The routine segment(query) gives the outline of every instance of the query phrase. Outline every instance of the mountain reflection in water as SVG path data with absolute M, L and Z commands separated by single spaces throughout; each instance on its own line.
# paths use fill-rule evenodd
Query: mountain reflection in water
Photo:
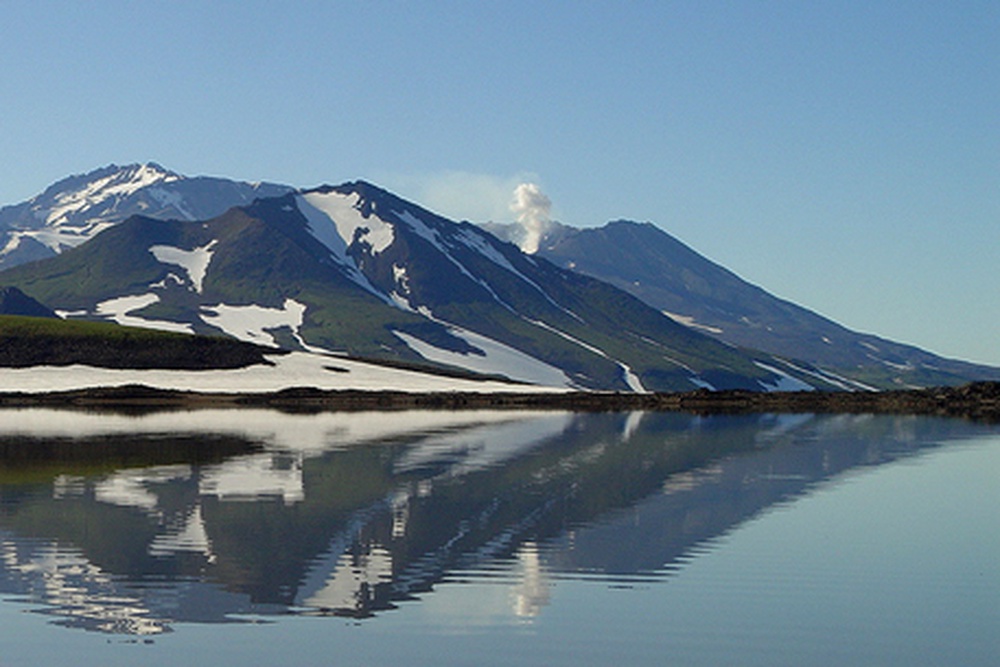
M 511 612 L 530 617 L 547 604 L 551 577 L 587 577 L 616 583 L 662 579 L 703 546 L 764 510 L 803 494 L 816 484 L 853 468 L 896 460 L 973 428 L 965 422 L 912 417 L 756 415 L 698 417 L 679 413 L 434 412 L 286 414 L 262 410 L 210 410 L 127 416 L 36 409 L 0 411 L 0 595 L 26 602 L 63 625 L 113 633 L 148 635 L 170 631 L 176 622 L 236 622 L 248 615 L 309 614 L 367 617 L 428 593 L 441 581 L 459 581 L 468 572 L 493 575 L 515 586 Z

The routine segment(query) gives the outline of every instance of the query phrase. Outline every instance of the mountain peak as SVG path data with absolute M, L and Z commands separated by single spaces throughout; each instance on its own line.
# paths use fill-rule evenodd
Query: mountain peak
M 134 180 L 154 181 L 163 180 L 171 181 L 183 179 L 185 177 L 171 170 L 165 168 L 156 162 L 149 161 L 144 163 L 134 163 L 121 168 L 122 171 L 131 175 Z
M 360 180 L 347 181 L 337 185 L 325 184 L 316 187 L 299 190 L 300 194 L 307 194 L 312 193 L 327 194 L 334 192 L 345 195 L 352 194 L 358 194 L 365 198 L 392 195 L 388 191 L 368 181 Z
M 70 176 L 55 183 L 31 199 L 16 205 L 0 207 L 0 266 L 5 268 L 55 255 L 68 248 L 75 247 L 135 214 L 162 219 L 194 220 L 211 218 L 234 206 L 245 205 L 260 197 L 277 196 L 293 190 L 288 186 L 266 183 L 253 184 L 212 177 L 187 177 L 167 169 L 154 161 L 121 165 L 113 163 L 86 173 Z
M 47 189 L 40 199 L 36 197 L 33 209 L 35 218 L 44 219 L 45 227 L 59 227 L 65 225 L 76 227 L 80 226 L 80 215 L 110 202 L 113 210 L 119 201 L 153 185 L 169 183 L 183 179 L 180 175 L 167 171 L 154 163 L 136 164 L 119 167 L 114 164 L 81 177 L 71 177 Z
M 79 191 L 82 187 L 95 193 L 112 186 L 121 186 L 129 183 L 136 189 L 160 181 L 173 181 L 185 178 L 179 174 L 166 169 L 157 163 L 150 161 L 143 163 L 132 163 L 121 165 L 113 163 L 86 173 L 73 175 L 56 182 L 35 199 Z

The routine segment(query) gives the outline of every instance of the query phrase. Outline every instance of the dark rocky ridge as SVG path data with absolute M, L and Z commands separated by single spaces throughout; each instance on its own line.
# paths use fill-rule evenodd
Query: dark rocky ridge
M 395 391 L 329 391 L 312 388 L 298 388 L 259 394 L 215 394 L 156 389 L 140 385 L 36 394 L 20 393 L 0 393 L 0 407 L 53 406 L 135 412 L 198 407 L 267 407 L 294 412 L 423 409 L 457 410 L 468 409 L 543 409 L 581 411 L 681 411 L 699 414 L 741 413 L 800 413 L 909 414 L 964 418 L 1000 424 L 1000 382 L 979 382 L 957 387 L 860 393 L 837 392 L 782 392 L 764 393 L 740 390 L 715 392 L 704 390 L 681 393 L 651 393 L 572 392 L 547 394 L 450 392 L 444 393 L 418 393 Z

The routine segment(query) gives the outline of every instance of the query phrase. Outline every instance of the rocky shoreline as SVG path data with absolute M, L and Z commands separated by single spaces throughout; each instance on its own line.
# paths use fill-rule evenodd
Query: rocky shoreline
M 934 415 L 1000 422 L 1000 382 L 978 382 L 962 386 L 875 392 L 782 392 L 718 391 L 700 390 L 683 393 L 649 393 L 574 392 L 531 394 L 514 391 L 495 393 L 454 392 L 423 393 L 394 391 L 334 391 L 311 388 L 299 388 L 267 393 L 204 393 L 158 389 L 137 385 L 44 393 L 0 393 L 0 408 L 40 406 L 97 410 L 134 411 L 220 407 L 266 407 L 295 412 L 422 409 L 447 410 L 488 409 L 541 409 L 583 411 L 681 411 L 700 414 L 763 412 L 784 413 L 881 413 Z

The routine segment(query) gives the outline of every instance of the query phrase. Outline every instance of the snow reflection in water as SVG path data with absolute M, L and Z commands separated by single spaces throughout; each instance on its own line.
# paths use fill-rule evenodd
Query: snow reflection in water
M 540 617 L 566 578 L 626 587 L 660 581 L 716 547 L 722 537 L 771 508 L 784 506 L 854 469 L 872 467 L 933 450 L 940 442 L 989 430 L 963 422 L 907 417 L 776 415 L 699 417 L 680 414 L 588 414 L 488 411 L 288 415 L 269 411 L 213 410 L 133 416 L 24 410 L 0 412 L 0 444 L 5 462 L 0 471 L 0 593 L 69 627 L 146 637 L 174 630 L 182 623 L 230 623 L 297 615 L 375 616 L 430 595 L 444 584 L 474 582 L 504 585 L 507 614 L 528 621 Z

